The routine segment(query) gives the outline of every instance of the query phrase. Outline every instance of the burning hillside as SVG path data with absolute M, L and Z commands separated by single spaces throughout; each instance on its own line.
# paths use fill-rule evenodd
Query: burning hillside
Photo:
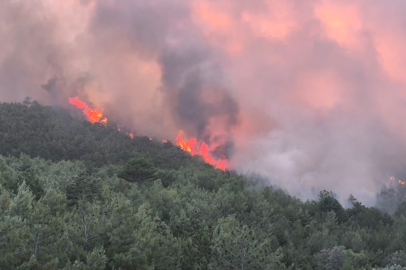
M 75 98 L 69 98 L 69 103 L 73 105 L 82 110 L 83 113 L 88 119 L 91 123 L 96 123 L 107 124 L 108 120 L 106 117 L 103 117 L 103 110 L 93 109 L 89 108 L 87 104 L 84 102 L 78 99 L 78 97 L 73 97 Z
M 204 141 L 199 141 L 198 142 L 196 138 L 193 138 L 188 141 L 183 140 L 182 137 L 183 132 L 181 131 L 180 131 L 177 138 L 176 139 L 177 146 L 178 146 L 183 150 L 190 153 L 192 156 L 197 155 L 202 156 L 205 162 L 217 168 L 222 170 L 226 170 L 228 167 L 228 163 L 226 158 L 221 159 L 217 159 L 211 154 L 215 151 L 215 147 L 207 145 Z
M 197 155 L 202 157 L 205 162 L 219 169 L 224 170 L 228 169 L 227 159 L 223 158 L 217 159 L 211 154 L 215 151 L 215 147 L 211 146 L 211 147 L 203 141 L 199 141 L 195 138 L 191 139 L 188 141 L 184 141 L 182 138 L 183 131 L 180 131 L 176 140 L 177 145 L 183 150 L 191 154 L 192 156 Z M 85 102 L 81 101 L 78 97 L 74 97 L 69 99 L 69 103 L 82 110 L 83 113 L 91 123 L 96 123 L 107 124 L 108 120 L 106 117 L 103 117 L 103 109 L 91 109 Z M 133 132 L 126 132 L 126 135 L 133 139 L 134 137 Z M 118 125 L 117 129 L 121 132 L 121 128 Z M 167 142 L 166 140 L 163 140 L 163 144 Z

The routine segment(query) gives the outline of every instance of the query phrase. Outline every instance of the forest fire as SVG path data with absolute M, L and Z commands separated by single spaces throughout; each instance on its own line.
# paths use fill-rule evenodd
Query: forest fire
M 228 164 L 226 159 L 217 159 L 213 157 L 210 153 L 212 149 L 204 142 L 197 142 L 196 137 L 188 141 L 184 141 L 182 138 L 183 131 L 180 131 L 176 139 L 177 146 L 178 146 L 183 150 L 190 153 L 192 156 L 197 155 L 203 157 L 204 161 L 209 164 L 215 167 L 224 171 L 228 168 Z M 91 123 L 100 123 L 106 125 L 108 121 L 107 117 L 103 117 L 103 110 L 93 109 L 89 108 L 86 103 L 78 99 L 78 96 L 73 98 L 69 98 L 69 103 L 75 106 L 83 111 L 84 115 L 86 115 L 88 119 Z M 131 132 L 126 132 L 126 135 L 133 139 L 134 139 L 134 134 Z M 121 130 L 120 126 L 117 126 L 119 133 Z M 167 140 L 163 140 L 162 143 L 167 143 Z M 152 142 L 152 137 L 148 139 Z
M 220 159 L 216 160 L 210 153 L 209 146 L 204 142 L 197 142 L 196 138 L 191 139 L 188 141 L 184 141 L 182 138 L 183 131 L 180 131 L 176 139 L 177 146 L 178 146 L 183 150 L 190 153 L 192 156 L 197 155 L 202 156 L 205 162 L 215 167 L 224 171 L 226 170 L 228 166 L 227 161 L 226 159 Z
M 88 105 L 84 102 L 78 99 L 78 97 L 73 97 L 75 98 L 69 98 L 70 103 L 83 111 L 84 115 L 86 115 L 88 119 L 91 123 L 100 123 L 106 125 L 108 121 L 107 117 L 103 117 L 103 110 L 92 109 L 88 107 Z

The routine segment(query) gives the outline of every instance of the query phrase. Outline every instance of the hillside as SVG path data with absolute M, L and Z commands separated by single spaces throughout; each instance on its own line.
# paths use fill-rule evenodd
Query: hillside
M 318 200 L 304 202 L 292 197 L 280 190 L 260 185 L 243 176 L 215 169 L 198 158 L 190 156 L 171 143 L 152 141 L 145 137 L 130 138 L 118 130 L 112 121 L 107 126 L 93 124 L 81 119 L 80 115 L 60 108 L 48 107 L 35 103 L 0 103 L 0 269 L 157 269 L 197 269 L 367 269 L 389 267 L 396 265 L 406 267 L 406 206 L 402 203 L 393 216 L 365 207 L 353 197 L 349 199 L 353 207 L 345 210 L 330 192 L 321 192 Z

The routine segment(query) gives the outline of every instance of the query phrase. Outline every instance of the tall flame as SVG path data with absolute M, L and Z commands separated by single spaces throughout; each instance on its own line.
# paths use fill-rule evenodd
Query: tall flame
M 228 164 L 226 159 L 218 159 L 216 160 L 210 153 L 209 146 L 204 142 L 197 142 L 197 138 L 193 138 L 188 141 L 184 141 L 182 138 L 183 131 L 180 131 L 176 139 L 177 145 L 178 146 L 183 150 L 190 153 L 192 156 L 197 155 L 203 157 L 204 161 L 209 164 L 215 167 L 224 171 L 228 168 Z
M 103 110 L 92 109 L 88 107 L 88 105 L 84 102 L 78 99 L 78 97 L 73 97 L 75 98 L 69 98 L 70 103 L 83 111 L 84 115 L 86 115 L 88 119 L 91 123 L 100 123 L 106 125 L 108 121 L 107 117 L 103 117 Z

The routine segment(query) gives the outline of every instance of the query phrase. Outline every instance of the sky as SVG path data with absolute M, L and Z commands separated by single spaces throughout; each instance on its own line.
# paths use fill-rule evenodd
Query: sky
M 46 105 L 68 106 L 68 97 L 78 96 L 96 108 L 103 108 L 108 116 L 142 134 L 164 139 L 175 139 L 179 130 L 185 130 L 186 136 L 199 138 L 219 147 L 224 146 L 232 168 L 244 173 L 253 172 L 266 176 L 270 182 L 303 199 L 312 198 L 318 189 L 333 190 L 343 202 L 351 193 L 369 206 L 375 203 L 375 193 L 393 176 L 397 179 L 406 179 L 406 128 L 403 124 L 406 108 L 406 34 L 405 1 L 351 0 L 282 1 L 274 0 L 67 0 L 2 0 L 0 4 L 0 100 L 9 102 L 22 101 L 27 95 Z

